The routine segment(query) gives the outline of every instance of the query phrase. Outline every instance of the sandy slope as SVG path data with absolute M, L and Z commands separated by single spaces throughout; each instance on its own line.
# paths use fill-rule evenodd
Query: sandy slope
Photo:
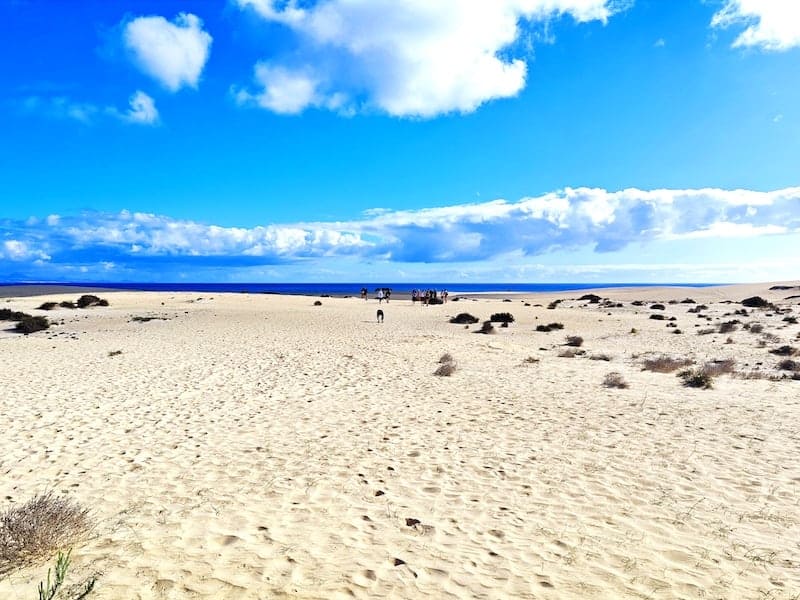
M 646 353 L 663 351 L 699 360 L 735 358 L 739 369 L 779 373 L 769 349 L 786 342 L 800 347 L 799 328 L 761 310 L 739 320 L 763 323 L 778 338 L 759 348 L 759 335 L 740 329 L 730 334 L 695 334 L 741 306 L 718 303 L 757 294 L 793 307 L 798 316 L 800 299 L 781 300 L 800 291 L 769 292 L 766 285 L 704 289 L 610 290 L 601 294 L 625 306 L 607 309 L 570 299 L 547 311 L 549 300 L 577 298 L 584 292 L 514 297 L 512 302 L 478 299 L 425 308 L 400 299 L 383 306 L 387 322 L 375 324 L 376 301 L 324 298 L 316 308 L 311 297 L 107 292 L 112 307 L 47 313 L 65 324 L 27 337 L 0 332 L 0 508 L 6 508 L 50 487 L 93 508 L 98 524 L 94 538 L 74 549 L 72 582 L 99 573 L 95 598 L 633 598 L 796 598 L 800 591 L 800 382 L 720 377 L 711 390 L 684 389 L 675 375 L 640 370 Z M 682 335 L 648 317 L 654 310 L 629 305 L 631 300 L 679 300 L 689 296 L 708 305 L 712 323 L 686 312 L 690 304 L 667 305 L 666 316 L 676 316 Z M 517 323 L 488 337 L 446 321 L 463 310 L 485 319 L 493 312 L 512 311 Z M 0 581 L 0 598 L 32 598 L 45 566 L 17 572 Z M 585 356 L 559 358 L 565 335 L 583 335 Z M 451 378 L 432 375 L 443 352 L 452 353 L 460 368 Z M 605 389 L 601 381 L 609 371 L 619 371 L 630 384 L 629 389 Z M 0 306 L 30 311 L 48 297 L 11 299 Z M 559 321 L 563 331 L 537 333 L 534 326 Z M 169 320 L 130 322 L 133 315 L 163 316 Z M 612 360 L 589 360 L 602 353 Z

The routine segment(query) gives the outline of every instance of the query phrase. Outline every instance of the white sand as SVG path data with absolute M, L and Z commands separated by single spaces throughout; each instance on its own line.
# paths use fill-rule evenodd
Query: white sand
M 33 311 L 42 301 L 72 299 L 69 295 L 1 300 L 0 306 L 65 320 L 63 325 L 28 336 L 0 332 L 0 510 L 52 488 L 92 508 L 99 526 L 91 540 L 74 547 L 70 583 L 100 574 L 93 599 L 259 598 L 797 598 L 800 585 L 800 382 L 719 377 L 711 390 L 685 388 L 675 375 L 642 371 L 642 359 L 653 351 L 704 360 L 734 358 L 739 369 L 779 374 L 769 349 L 784 343 L 800 347 L 799 328 L 761 310 L 739 320 L 760 323 L 779 339 L 759 348 L 760 336 L 741 329 L 729 334 L 696 335 L 740 304 L 719 304 L 756 294 L 798 309 L 798 300 L 781 300 L 800 291 L 768 292 L 768 284 L 704 289 L 607 290 L 600 294 L 626 306 L 608 309 L 569 300 L 554 310 L 544 308 L 552 298 L 577 298 L 585 292 L 513 296 L 513 301 L 477 299 L 424 308 L 399 298 L 384 306 L 385 324 L 375 323 L 376 301 L 308 297 L 107 292 L 110 308 Z M 647 316 L 658 311 L 629 305 L 632 299 L 668 301 L 688 297 L 710 304 L 711 323 L 686 312 L 690 304 L 667 305 L 666 317 L 675 315 L 683 336 Z M 512 312 L 517 322 L 488 337 L 447 322 L 447 317 L 466 311 L 484 319 L 494 312 Z M 0 581 L 0 598 L 31 598 L 48 565 L 16 571 Z M 583 336 L 585 356 L 558 358 L 566 334 Z M 432 375 L 445 351 L 455 356 L 459 368 L 451 378 Z M 601 381 L 609 371 L 621 372 L 630 388 L 606 389 Z M 563 322 L 563 331 L 535 333 L 536 324 Z M 166 321 L 130 322 L 133 315 L 166 316 Z M 604 352 L 612 361 L 588 359 Z

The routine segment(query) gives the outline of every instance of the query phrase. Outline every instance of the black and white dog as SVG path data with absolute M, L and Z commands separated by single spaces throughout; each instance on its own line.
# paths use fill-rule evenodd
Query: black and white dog
M 376 318 L 377 316 L 377 322 L 382 323 L 384 320 L 384 314 L 383 310 L 379 309 L 378 308 Z

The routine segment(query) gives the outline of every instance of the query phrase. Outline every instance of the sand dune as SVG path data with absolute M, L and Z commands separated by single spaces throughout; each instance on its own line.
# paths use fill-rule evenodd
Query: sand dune
M 479 298 L 422 308 L 400 298 L 382 306 L 387 321 L 375 323 L 376 301 L 306 297 L 106 292 L 110 308 L 34 311 L 41 302 L 65 296 L 11 298 L 0 306 L 45 315 L 63 324 L 27 337 L 0 331 L 3 368 L 0 374 L 0 509 L 52 488 L 93 509 L 97 527 L 91 540 L 74 548 L 72 581 L 98 574 L 94 599 L 251 598 L 796 598 L 800 591 L 800 381 L 781 379 L 773 349 L 783 344 L 800 347 L 800 326 L 782 319 L 800 313 L 800 299 L 784 300 L 793 292 L 757 285 L 696 289 L 666 288 L 597 291 L 622 307 L 607 308 L 577 300 L 584 292 L 513 296 L 510 301 Z M 684 387 L 675 375 L 642 371 L 642 359 L 661 352 L 703 361 L 731 358 L 739 371 L 773 378 L 717 377 L 711 390 Z M 31 598 L 48 565 L 18 570 L 0 581 L 0 598 Z M 461 311 L 485 319 L 495 312 L 512 312 L 516 322 L 487 336 L 447 321 Z M 722 302 L 757 295 L 795 310 L 784 315 L 767 310 L 724 316 L 743 307 Z M 567 334 L 583 336 L 582 355 L 559 358 Z M 440 355 L 451 353 L 459 367 L 451 377 L 434 377 Z M 741 321 L 732 333 L 699 335 L 697 331 L 734 319 Z M 615 370 L 630 384 L 627 389 L 604 388 L 602 379 Z M 699 317 L 679 302 L 688 296 L 709 306 Z M 629 304 L 634 300 L 664 302 L 664 311 Z M 564 330 L 535 332 L 536 325 L 561 321 Z M 761 322 L 767 341 L 742 325 Z M 146 322 L 131 321 L 134 316 L 159 317 Z

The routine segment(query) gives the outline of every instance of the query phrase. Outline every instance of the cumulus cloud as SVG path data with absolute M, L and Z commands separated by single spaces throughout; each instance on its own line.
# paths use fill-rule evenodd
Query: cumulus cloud
M 311 6 L 291 0 L 235 0 L 241 8 L 253 10 L 265 20 L 293 31 L 297 37 L 298 49 L 282 61 L 256 67 L 255 80 L 261 91 L 238 93 L 240 99 L 253 99 L 259 106 L 278 112 L 297 112 L 309 106 L 325 106 L 339 110 L 345 107 L 363 106 L 380 110 L 395 116 L 430 117 L 447 112 L 470 112 L 489 100 L 515 96 L 524 88 L 528 66 L 524 58 L 511 56 L 513 46 L 520 36 L 522 22 L 544 22 L 567 14 L 577 22 L 599 21 L 604 23 L 621 3 L 608 0 L 441 0 L 435 2 L 416 0 L 322 0 Z M 296 93 L 296 100 L 289 102 L 287 97 Z
M 115 214 L 98 213 L 21 221 L 0 221 L 0 256 L 17 261 L 36 258 L 64 265 L 112 262 L 122 270 L 168 262 L 181 265 L 250 266 L 312 261 L 316 264 L 333 257 L 401 263 L 439 263 L 488 264 L 512 255 L 522 259 L 560 251 L 588 250 L 600 254 L 619 251 L 635 243 L 688 243 L 702 238 L 731 239 L 800 234 L 800 187 L 768 192 L 710 189 L 684 190 L 649 190 L 629 189 L 613 192 L 591 188 L 568 189 L 512 202 L 503 200 L 406 211 L 376 210 L 355 221 L 276 224 L 251 227 L 224 227 L 152 214 L 123 211 Z
M 125 119 L 133 123 L 142 124 L 153 124 L 157 122 L 159 117 L 153 98 L 141 91 L 136 91 L 129 100 L 130 109 L 124 115 Z
M 712 18 L 712 26 L 723 28 L 735 26 L 745 26 L 744 30 L 733 43 L 733 47 L 757 47 L 771 51 L 784 51 L 800 45 L 800 2 L 793 0 L 726 0 L 725 4 Z
M 192 14 L 181 13 L 171 22 L 160 16 L 147 16 L 134 19 L 126 24 L 123 31 L 123 41 L 130 53 L 133 61 L 142 71 L 160 82 L 168 89 L 174 92 L 185 86 L 196 88 L 204 67 L 209 56 L 212 39 L 211 35 L 202 29 L 203 24 L 200 18 Z

